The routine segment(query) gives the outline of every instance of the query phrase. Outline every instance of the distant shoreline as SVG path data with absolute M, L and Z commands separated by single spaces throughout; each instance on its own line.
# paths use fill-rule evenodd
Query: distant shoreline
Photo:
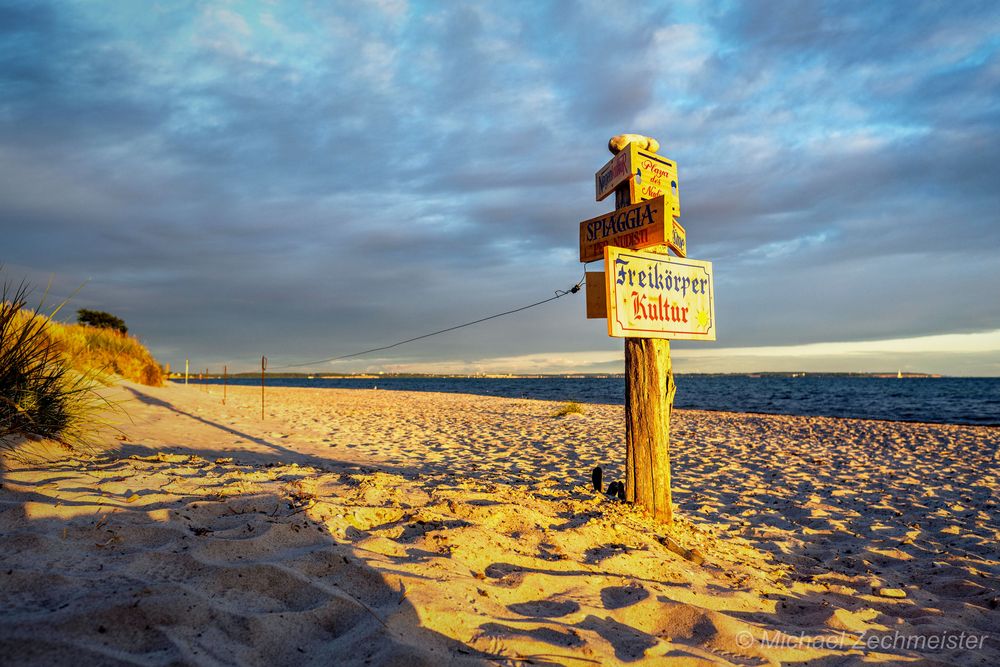
M 544 379 L 553 378 L 568 379 L 623 378 L 625 373 L 561 373 L 539 374 L 499 374 L 491 373 L 481 374 L 405 373 L 302 373 L 264 372 L 267 378 L 324 379 L 420 378 L 461 379 L 487 378 L 494 379 Z M 806 371 L 786 372 L 772 372 L 703 373 L 675 373 L 674 376 L 708 377 L 785 377 L 789 378 L 804 377 L 849 377 L 898 378 L 897 372 L 810 372 Z M 993 378 L 997 376 L 967 376 L 912 372 L 902 372 L 902 378 Z M 259 378 L 261 373 L 257 371 L 226 374 L 230 378 Z M 220 379 L 224 377 L 221 373 L 200 374 L 196 372 L 187 374 L 189 378 Z M 184 380 L 184 373 L 171 372 L 168 377 L 172 380 Z
M 675 379 L 677 390 L 674 401 L 674 408 L 737 413 L 796 415 L 922 423 L 937 423 L 1000 426 L 1000 380 L 993 378 L 969 378 L 856 374 L 805 375 L 795 374 L 678 374 Z M 267 375 L 265 386 L 335 389 L 406 391 L 465 394 L 592 404 L 623 405 L 626 379 L 621 375 L 474 376 L 396 375 L 284 376 Z M 261 386 L 260 374 L 241 374 L 224 380 L 218 376 L 194 377 L 188 380 L 193 386 Z M 184 380 L 175 378 L 171 384 L 184 384 Z

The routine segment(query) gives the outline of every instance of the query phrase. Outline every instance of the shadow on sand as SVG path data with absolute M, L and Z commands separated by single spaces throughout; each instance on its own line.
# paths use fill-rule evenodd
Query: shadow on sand
M 4 665 L 244 664 L 249 665 L 453 665 L 510 664 L 509 658 L 485 653 L 424 627 L 401 587 L 359 559 L 349 543 L 337 541 L 324 527 L 291 507 L 288 498 L 266 493 L 220 496 L 207 486 L 202 493 L 175 495 L 168 501 L 143 501 L 100 490 L 101 483 L 171 469 L 175 463 L 130 459 L 131 454 L 152 454 L 148 447 L 134 446 L 88 462 L 75 457 L 0 461 L 0 554 L 0 653 Z M 276 447 L 269 463 L 286 463 L 284 448 Z M 184 451 L 199 457 L 213 453 Z

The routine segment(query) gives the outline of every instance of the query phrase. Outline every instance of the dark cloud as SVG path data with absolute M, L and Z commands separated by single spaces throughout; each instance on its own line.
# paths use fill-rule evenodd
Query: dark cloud
M 1000 277 L 992 252 L 1000 241 L 995 166 L 1000 158 L 1000 67 L 991 31 L 999 13 L 991 3 L 787 3 L 721 5 L 690 17 L 681 10 L 572 4 L 455 7 L 318 5 L 287 13 L 280 6 L 239 14 L 224 6 L 150 8 L 0 2 L 0 262 L 41 281 L 52 271 L 63 294 L 92 277 L 77 303 L 120 312 L 166 358 L 251 359 L 263 349 L 277 358 L 319 358 L 404 338 L 542 298 L 578 280 L 576 224 L 609 208 L 593 201 L 592 174 L 608 159 L 605 140 L 620 131 L 644 131 L 664 139 L 663 152 L 680 162 L 682 211 L 692 254 L 716 261 L 721 346 L 767 345 L 988 330 L 1000 327 L 989 289 Z M 599 323 L 584 321 L 578 295 L 541 309 L 394 352 L 400 360 L 431 361 L 560 351 L 620 349 Z

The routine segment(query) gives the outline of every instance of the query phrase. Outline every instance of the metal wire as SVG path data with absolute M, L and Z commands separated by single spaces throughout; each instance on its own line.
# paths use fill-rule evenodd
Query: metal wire
M 585 284 L 586 270 L 580 280 L 570 288 L 566 290 L 556 290 L 555 295 L 546 299 L 520 307 L 447 328 L 403 340 L 389 345 L 381 346 L 349 354 L 336 356 L 318 360 L 275 367 L 272 370 L 297 368 L 348 359 L 394 348 L 409 343 L 474 325 L 539 306 L 580 291 Z

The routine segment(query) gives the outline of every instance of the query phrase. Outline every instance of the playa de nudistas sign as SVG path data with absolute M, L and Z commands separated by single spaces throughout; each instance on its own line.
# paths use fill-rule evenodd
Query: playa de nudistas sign
M 600 201 L 616 190 L 618 186 L 628 182 L 629 188 L 629 203 L 634 204 L 661 196 L 665 197 L 667 213 L 676 217 L 680 217 L 678 180 L 676 163 L 655 153 L 638 148 L 635 144 L 630 144 L 616 155 L 595 174 L 596 201 Z

